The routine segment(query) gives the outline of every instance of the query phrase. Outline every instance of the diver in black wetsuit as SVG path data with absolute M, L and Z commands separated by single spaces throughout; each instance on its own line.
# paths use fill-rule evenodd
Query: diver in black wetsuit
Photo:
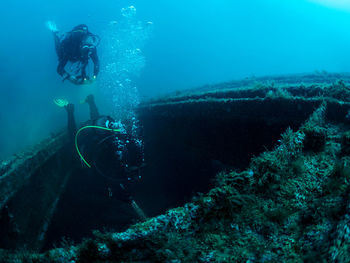
M 68 79 L 73 83 L 78 85 L 88 83 L 96 79 L 99 72 L 99 59 L 97 53 L 97 46 L 99 42 L 99 37 L 89 32 L 88 28 L 84 23 L 75 27 L 69 32 L 60 37 L 57 29 L 52 30 L 54 36 L 56 52 L 58 56 L 59 63 L 57 69 L 58 74 L 62 76 L 64 80 Z M 75 74 L 71 74 L 66 71 L 65 67 L 68 62 L 78 63 Z M 87 76 L 86 72 L 86 68 L 88 64 L 89 59 L 91 59 L 94 65 L 93 76 Z
M 143 220 L 147 218 L 143 212 L 136 203 L 128 190 L 130 184 L 140 178 L 140 170 L 143 165 L 142 149 L 137 145 L 136 141 L 129 136 L 130 132 L 120 123 L 116 123 L 111 117 L 100 115 L 97 108 L 92 95 L 88 95 L 85 101 L 89 106 L 90 110 L 90 120 L 81 128 L 77 131 L 74 116 L 74 105 L 70 104 L 64 105 L 68 115 L 68 131 L 72 145 L 75 140 L 77 143 L 77 152 L 79 147 L 82 152 L 81 158 L 91 170 L 93 174 L 100 176 L 105 180 L 108 185 L 114 187 L 108 187 L 108 195 L 113 196 L 122 201 L 129 203 L 137 214 Z M 112 188 L 118 190 L 114 192 Z M 79 136 L 79 138 L 74 137 Z

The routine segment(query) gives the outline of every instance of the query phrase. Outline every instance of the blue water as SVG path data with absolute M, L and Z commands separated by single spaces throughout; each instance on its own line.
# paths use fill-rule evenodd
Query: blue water
M 76 105 L 77 120 L 88 120 L 88 111 L 86 105 L 80 105 L 79 101 L 90 93 L 94 93 L 101 112 L 115 114 L 121 111 L 120 101 L 131 100 L 130 105 L 138 104 L 138 100 L 177 90 L 252 76 L 276 74 L 312 72 L 325 70 L 331 72 L 348 72 L 350 67 L 350 8 L 344 9 L 340 6 L 320 5 L 317 1 L 297 0 L 152 0 L 119 1 L 107 0 L 94 1 L 89 0 L 32 1 L 14 0 L 1 2 L 0 17 L 0 75 L 1 79 L 0 92 L 0 159 L 6 158 L 11 154 L 37 142 L 51 133 L 63 128 L 67 122 L 64 110 L 57 108 L 52 101 L 55 97 L 64 97 Z M 120 71 L 101 73 L 100 79 L 95 84 L 88 86 L 75 86 L 67 82 L 63 83 L 56 72 L 57 61 L 52 36 L 45 26 L 46 20 L 54 20 L 61 31 L 68 31 L 77 24 L 86 23 L 89 27 L 90 31 L 103 37 L 99 49 L 102 67 L 110 63 L 112 58 L 116 60 L 117 65 L 127 67 L 127 73 L 122 75 Z M 135 31 L 137 35 L 119 35 L 121 28 L 127 29 L 140 22 L 144 27 L 149 20 L 153 23 L 151 31 L 144 28 Z M 133 21 L 127 23 L 120 10 L 131 5 L 135 6 L 137 11 Z M 107 56 L 111 46 L 107 44 L 115 33 L 119 43 L 116 47 L 120 49 L 117 57 Z M 140 53 L 130 57 L 125 55 L 128 45 L 132 45 L 132 50 L 140 49 Z M 110 21 L 118 21 L 118 31 L 111 31 Z M 122 86 L 110 86 L 111 79 Z M 119 26 L 124 18 L 123 27 Z

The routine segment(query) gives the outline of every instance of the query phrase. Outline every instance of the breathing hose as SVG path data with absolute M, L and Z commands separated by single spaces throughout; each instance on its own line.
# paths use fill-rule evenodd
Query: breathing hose
M 89 128 L 104 130 L 114 132 L 120 132 L 120 129 L 112 129 L 99 126 L 84 126 L 78 130 L 75 136 L 75 145 L 77 152 L 81 159 L 87 166 L 87 167 L 91 168 L 91 165 L 86 161 L 82 155 L 79 150 L 78 143 L 77 139 L 80 132 L 86 129 L 90 129 Z M 135 201 L 134 199 L 130 199 L 131 203 L 130 203 L 133 209 L 141 220 L 144 221 L 148 220 L 147 219 L 147 217 L 143 210 L 141 209 Z M 121 184 L 120 183 L 121 188 L 125 190 L 124 186 Z
M 99 126 L 85 126 L 81 128 L 77 131 L 77 132 L 75 136 L 75 146 L 78 154 L 81 159 L 86 165 L 87 167 L 91 168 L 91 166 L 85 159 L 80 152 L 78 145 L 78 136 L 80 132 L 84 130 L 89 128 L 98 129 L 114 132 L 120 132 L 120 129 L 115 129 L 107 128 Z

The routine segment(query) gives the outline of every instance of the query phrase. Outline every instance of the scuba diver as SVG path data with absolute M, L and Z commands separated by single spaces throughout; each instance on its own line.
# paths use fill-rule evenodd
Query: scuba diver
M 56 25 L 51 21 L 47 21 L 47 27 L 53 32 L 55 44 L 55 47 L 59 62 L 57 69 L 58 74 L 63 77 L 63 81 L 67 79 L 74 84 L 78 85 L 91 83 L 96 79 L 99 72 L 99 59 L 97 53 L 97 47 L 100 41 L 100 38 L 90 32 L 84 23 L 74 27 L 71 31 L 64 34 L 59 34 Z M 86 74 L 86 69 L 91 58 L 94 65 L 92 77 Z M 67 72 L 65 68 L 68 62 L 70 62 L 76 67 Z
M 120 122 L 116 122 L 109 116 L 100 115 L 97 107 L 95 103 L 93 95 L 88 95 L 83 102 L 88 104 L 90 109 L 90 120 L 84 124 L 84 126 L 77 130 L 74 115 L 74 105 L 65 100 L 59 99 L 54 100 L 55 104 L 66 109 L 68 116 L 68 132 L 70 144 L 75 146 L 75 150 L 80 158 L 84 166 L 95 175 L 100 176 L 108 186 L 108 197 L 112 197 L 129 204 L 133 209 L 141 220 L 146 220 L 146 215 L 137 204 L 130 193 L 129 188 L 133 182 L 137 181 L 141 178 L 139 169 L 143 168 L 143 150 L 141 142 L 132 138 L 130 128 Z

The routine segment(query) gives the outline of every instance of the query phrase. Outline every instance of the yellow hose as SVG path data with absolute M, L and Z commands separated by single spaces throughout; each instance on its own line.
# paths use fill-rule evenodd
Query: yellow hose
M 112 129 L 99 126 L 85 126 L 81 128 L 80 128 L 77 132 L 75 136 L 75 146 L 78 154 L 84 163 L 90 168 L 91 168 L 91 166 L 84 158 L 80 152 L 79 149 L 78 145 L 77 140 L 79 133 L 85 129 L 90 128 L 100 129 L 103 130 L 115 132 L 120 132 L 120 129 Z

